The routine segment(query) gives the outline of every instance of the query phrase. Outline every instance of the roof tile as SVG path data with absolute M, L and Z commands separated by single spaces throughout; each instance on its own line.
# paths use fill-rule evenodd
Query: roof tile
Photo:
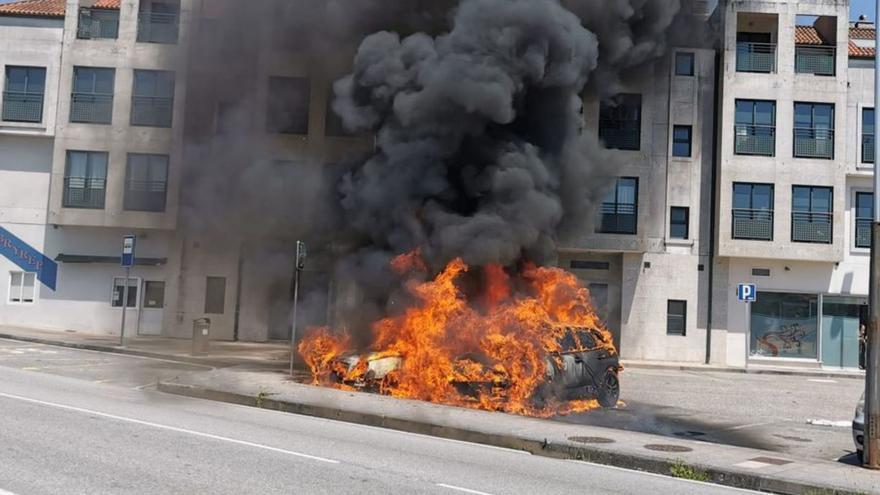
M 65 13 L 66 4 L 65 0 L 21 0 L 16 2 L 0 5 L 0 15 L 32 16 L 45 17 L 63 17 Z
M 848 48 L 849 56 L 855 58 L 874 58 L 876 50 L 875 47 L 869 46 L 864 46 L 865 42 L 860 45 L 851 40 L 871 40 L 875 39 L 875 30 L 867 28 L 856 28 L 854 27 L 849 29 L 850 39 Z
M 795 43 L 801 45 L 821 45 L 825 43 L 814 26 L 799 26 L 801 25 L 795 27 Z

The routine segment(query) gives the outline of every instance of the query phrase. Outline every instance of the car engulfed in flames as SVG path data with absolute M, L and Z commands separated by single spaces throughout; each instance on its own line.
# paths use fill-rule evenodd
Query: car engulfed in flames
M 548 351 L 544 364 L 546 371 L 542 381 L 530 399 L 534 408 L 540 409 L 550 401 L 595 400 L 602 407 L 609 408 L 617 405 L 620 393 L 618 374 L 621 368 L 617 354 L 607 347 L 596 343 L 602 341 L 602 335 L 598 329 L 562 325 L 559 329 L 562 337 L 557 351 Z M 405 356 L 388 352 L 362 355 L 351 353 L 339 356 L 331 364 L 331 380 L 340 385 L 371 392 L 386 393 L 395 387 L 398 375 L 404 364 Z M 512 383 L 509 374 L 503 365 L 490 366 L 481 356 L 466 355 L 454 360 L 450 382 L 459 393 L 477 403 L 484 402 L 483 398 L 501 399 Z
M 298 344 L 298 351 L 310 369 L 313 384 L 344 389 L 378 392 L 390 396 L 486 410 L 540 417 L 567 414 L 616 405 L 619 393 L 618 374 L 621 369 L 613 339 L 592 307 L 589 292 L 572 273 L 554 267 L 539 267 L 526 263 L 512 267 L 486 265 L 472 269 L 460 259 L 453 260 L 432 278 L 417 251 L 400 256 L 391 265 L 402 276 L 411 299 L 401 310 L 371 323 L 365 352 L 356 352 L 350 333 L 325 327 L 311 328 Z

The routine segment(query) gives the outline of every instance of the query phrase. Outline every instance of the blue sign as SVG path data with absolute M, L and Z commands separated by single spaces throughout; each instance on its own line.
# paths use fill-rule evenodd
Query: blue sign
M 134 265 L 135 257 L 135 251 L 136 237 L 132 235 L 123 237 L 123 244 L 121 260 L 121 267 L 130 267 Z
M 0 226 L 0 254 L 7 258 L 25 271 L 35 273 L 38 280 L 51 290 L 56 290 L 57 270 L 57 263 L 26 243 L 22 240 L 4 228 Z
M 746 302 L 755 302 L 757 294 L 756 285 L 754 284 L 739 284 L 738 287 L 737 292 L 738 300 Z

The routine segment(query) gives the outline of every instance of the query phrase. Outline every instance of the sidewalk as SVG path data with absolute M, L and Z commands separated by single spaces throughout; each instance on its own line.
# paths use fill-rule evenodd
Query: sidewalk
M 786 457 L 774 452 L 598 427 L 588 426 L 452 407 L 357 392 L 348 392 L 300 384 L 293 381 L 284 373 L 222 369 L 188 375 L 159 383 L 158 389 L 163 392 L 259 407 L 349 422 L 527 451 L 537 455 L 580 460 L 669 475 L 673 466 L 684 464 L 706 474 L 713 482 L 736 487 L 786 494 L 855 494 L 880 493 L 880 474 L 837 462 Z
M 206 365 L 216 367 L 243 366 L 252 369 L 287 369 L 289 361 L 289 346 L 285 343 L 261 343 L 214 341 L 210 343 L 209 355 L 203 356 L 192 356 L 192 340 L 155 336 L 137 336 L 126 339 L 124 346 L 119 346 L 119 336 L 99 335 L 70 332 L 47 331 L 0 325 L 0 338 L 80 349 L 140 356 L 179 362 Z
M 800 376 L 816 378 L 841 378 L 864 379 L 866 373 L 861 370 L 810 368 L 802 368 L 787 366 L 758 365 L 752 364 L 745 368 L 716 365 L 709 365 L 690 362 L 646 361 L 622 360 L 623 368 L 646 369 L 655 369 L 700 372 L 715 372 L 749 374 L 762 374 L 777 375 Z

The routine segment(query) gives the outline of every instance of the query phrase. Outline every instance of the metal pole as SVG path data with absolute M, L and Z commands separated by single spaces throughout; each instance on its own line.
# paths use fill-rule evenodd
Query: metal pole
M 126 267 L 124 285 L 121 304 L 122 308 L 121 324 L 120 331 L 120 346 L 124 346 L 124 335 L 126 315 L 126 311 L 129 287 L 128 287 L 130 275 L 130 267 Z
M 873 205 L 874 221 L 872 227 L 872 236 L 869 285 L 870 319 L 867 331 L 867 354 L 866 367 L 864 461 L 864 466 L 873 469 L 880 469 L 880 292 L 877 285 L 880 280 L 880 224 L 880 174 L 877 169 L 878 157 L 875 152 Z M 874 132 L 874 143 L 880 142 L 880 58 L 875 53 Z M 880 30 L 877 21 L 880 14 L 880 0 L 875 2 L 875 47 L 880 48 Z
M 298 295 L 300 276 L 300 269 L 298 266 L 295 270 L 294 281 L 294 294 L 292 314 L 290 345 L 290 376 L 293 376 L 295 355 L 296 355 L 296 335 L 297 315 Z

